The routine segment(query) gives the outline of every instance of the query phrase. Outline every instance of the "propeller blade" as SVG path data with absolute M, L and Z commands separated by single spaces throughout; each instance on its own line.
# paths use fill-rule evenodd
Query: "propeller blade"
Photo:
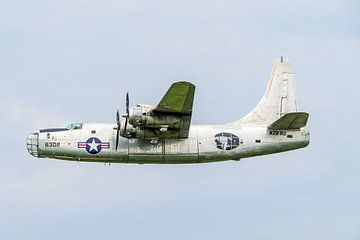
M 116 117 L 117 124 L 119 127 L 120 121 L 120 117 L 119 110 L 117 110 Z
M 120 118 L 119 110 L 118 109 L 116 115 L 117 127 L 116 142 L 116 152 L 118 148 L 118 146 L 120 134 L 121 125 Z
M 126 134 L 127 125 L 128 123 L 129 113 L 129 94 L 127 91 L 126 96 L 126 114 L 127 112 L 126 116 L 124 130 Z
M 121 130 L 117 129 L 116 143 L 116 152 L 118 148 L 119 139 L 120 131 Z
M 127 91 L 126 96 L 126 111 L 128 115 L 129 118 L 129 94 Z

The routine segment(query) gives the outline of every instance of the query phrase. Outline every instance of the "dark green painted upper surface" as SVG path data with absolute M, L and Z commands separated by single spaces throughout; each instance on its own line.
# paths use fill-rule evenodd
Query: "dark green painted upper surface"
M 195 86 L 189 82 L 181 81 L 172 84 L 165 95 L 157 106 L 154 110 L 155 112 L 168 113 L 173 113 L 181 115 L 191 115 L 192 111 L 194 96 L 195 90 Z
M 276 130 L 294 130 L 299 129 L 305 126 L 306 126 L 309 115 L 308 113 L 304 112 L 291 112 L 286 114 L 277 120 L 269 126 L 269 129 Z

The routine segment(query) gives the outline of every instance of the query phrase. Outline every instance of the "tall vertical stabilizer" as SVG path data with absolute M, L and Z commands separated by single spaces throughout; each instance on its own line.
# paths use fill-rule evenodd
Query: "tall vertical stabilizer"
M 265 93 L 260 101 L 256 107 L 249 113 L 245 117 L 233 123 L 236 125 L 238 124 L 245 125 L 258 125 L 267 126 L 275 121 L 281 117 L 285 114 L 291 112 L 299 112 L 297 101 L 295 86 L 295 76 L 293 68 L 293 65 L 282 57 L 276 61 L 273 67 L 272 72 L 269 78 Z

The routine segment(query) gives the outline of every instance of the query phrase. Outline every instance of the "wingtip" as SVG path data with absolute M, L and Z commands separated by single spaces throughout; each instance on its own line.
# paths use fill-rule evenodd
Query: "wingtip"
M 186 80 L 180 80 L 175 82 L 171 85 L 179 84 L 183 84 L 188 85 L 195 87 L 196 86 L 192 83 Z

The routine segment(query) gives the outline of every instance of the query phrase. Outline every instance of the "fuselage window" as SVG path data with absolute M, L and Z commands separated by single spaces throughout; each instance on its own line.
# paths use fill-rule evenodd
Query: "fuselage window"
M 255 143 L 261 143 L 261 140 L 257 139 L 256 138 Z
M 73 124 L 68 124 L 66 127 L 66 129 L 71 130 L 82 129 L 82 125 L 84 124 L 80 123 L 71 123 Z
M 96 130 L 92 130 L 91 132 L 92 134 L 96 134 Z
M 73 128 L 74 129 L 82 129 L 82 125 L 84 124 L 81 123 L 74 123 Z

